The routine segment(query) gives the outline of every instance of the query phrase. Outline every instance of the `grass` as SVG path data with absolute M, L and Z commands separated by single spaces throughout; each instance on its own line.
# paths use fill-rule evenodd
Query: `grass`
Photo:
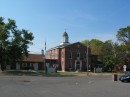
M 9 74 L 31 74 L 36 73 L 34 71 L 24 70 L 4 70 L 6 71 L 2 71 L 2 73 Z
M 80 76 L 85 75 L 88 73 L 86 72 L 63 72 L 59 71 L 57 72 L 53 72 L 45 73 L 45 71 L 41 70 L 36 70 L 38 71 L 32 70 L 6 70 L 1 72 L 4 74 L 15 74 L 13 75 L 17 74 L 15 75 L 19 74 L 24 75 L 35 74 L 39 74 L 37 73 L 41 74 L 54 75 L 82 75 Z M 109 72 L 105 72 L 97 73 L 89 72 L 90 75 L 96 75 L 94 74 L 99 75 L 109 75 L 116 74 L 120 74 L 122 73 Z

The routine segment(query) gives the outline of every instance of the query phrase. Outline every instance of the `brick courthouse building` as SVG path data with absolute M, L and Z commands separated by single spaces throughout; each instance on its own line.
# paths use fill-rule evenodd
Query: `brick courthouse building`
M 62 37 L 62 41 L 61 41 L 60 45 L 57 46 L 46 51 L 46 60 L 50 60 L 50 62 L 49 61 L 45 63 L 48 64 L 50 66 L 54 66 L 52 62 L 51 61 L 52 60 L 54 61 L 55 59 L 55 64 L 57 64 L 57 66 L 58 70 L 67 71 L 86 71 L 87 69 L 87 60 L 88 62 L 88 68 L 90 69 L 94 64 L 94 67 L 97 63 L 97 57 L 93 55 L 91 55 L 91 51 L 90 48 L 88 48 L 83 44 L 79 42 L 73 43 L 69 43 L 69 38 L 67 33 L 65 32 L 64 32 Z

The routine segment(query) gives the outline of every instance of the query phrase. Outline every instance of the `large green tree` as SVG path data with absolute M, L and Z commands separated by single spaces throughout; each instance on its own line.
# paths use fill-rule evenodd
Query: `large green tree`
M 90 46 L 92 54 L 96 55 L 100 55 L 102 48 L 103 42 L 99 40 L 95 39 L 92 39 L 90 42 Z
M 127 49 L 127 45 L 121 44 L 117 44 L 116 42 L 115 46 L 115 50 L 116 56 L 118 60 L 118 64 L 125 64 L 124 61 L 127 57 L 128 55 Z
M 120 28 L 117 34 L 117 39 L 119 40 L 120 44 L 126 46 L 126 50 L 127 54 L 130 54 L 130 26 L 125 27 L 127 28 Z
M 122 45 L 126 46 L 126 50 L 124 50 L 128 53 L 126 54 L 130 54 L 130 26 L 125 27 L 127 28 L 123 28 L 119 29 L 118 33 L 117 34 L 117 38 L 121 45 Z
M 118 63 L 123 65 L 124 63 L 125 65 L 125 61 L 123 60 L 126 60 L 130 54 L 130 26 L 128 26 L 124 28 L 120 28 L 117 33 L 117 35 L 116 35 L 119 42 L 118 46 L 116 46 L 116 49 L 117 57 L 119 61 Z
M 125 27 L 127 28 L 120 28 L 117 34 L 117 39 L 122 42 L 125 43 L 126 43 L 130 42 L 130 26 Z
M 112 71 L 114 67 L 118 64 L 118 60 L 116 54 L 115 47 L 113 46 L 115 46 L 114 42 L 113 44 L 111 40 L 107 40 L 109 41 L 104 42 L 102 49 L 102 51 L 101 55 L 100 55 L 105 68 L 108 70 L 108 69 Z
M 98 59 L 100 60 L 100 57 L 99 57 L 102 51 L 103 42 L 97 39 L 91 39 L 93 40 L 88 41 L 90 40 L 84 40 L 83 42 L 84 44 L 89 46 L 91 50 L 91 53 L 94 55 L 98 55 Z
M 29 45 L 33 44 L 32 43 L 33 38 L 34 40 L 33 34 L 27 30 L 24 29 L 20 30 L 18 28 L 15 21 L 16 20 L 8 19 L 8 22 L 6 23 L 4 22 L 4 18 L 2 17 L 0 17 L 0 62 L 1 68 L 3 71 L 5 65 L 6 66 L 8 64 L 14 64 L 15 62 L 23 59 L 23 57 L 28 55 L 28 51 Z

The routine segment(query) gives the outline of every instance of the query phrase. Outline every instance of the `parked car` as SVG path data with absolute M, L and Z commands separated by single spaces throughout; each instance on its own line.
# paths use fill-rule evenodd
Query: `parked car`
M 127 74 L 120 76 L 119 79 L 121 82 L 130 82 L 130 72 L 127 72 Z

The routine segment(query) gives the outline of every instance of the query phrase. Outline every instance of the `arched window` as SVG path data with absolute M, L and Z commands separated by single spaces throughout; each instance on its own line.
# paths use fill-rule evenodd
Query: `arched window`
M 77 54 L 77 58 L 80 58 L 80 52 L 78 50 Z
M 77 60 L 76 64 L 80 64 L 79 60 L 78 62 Z

